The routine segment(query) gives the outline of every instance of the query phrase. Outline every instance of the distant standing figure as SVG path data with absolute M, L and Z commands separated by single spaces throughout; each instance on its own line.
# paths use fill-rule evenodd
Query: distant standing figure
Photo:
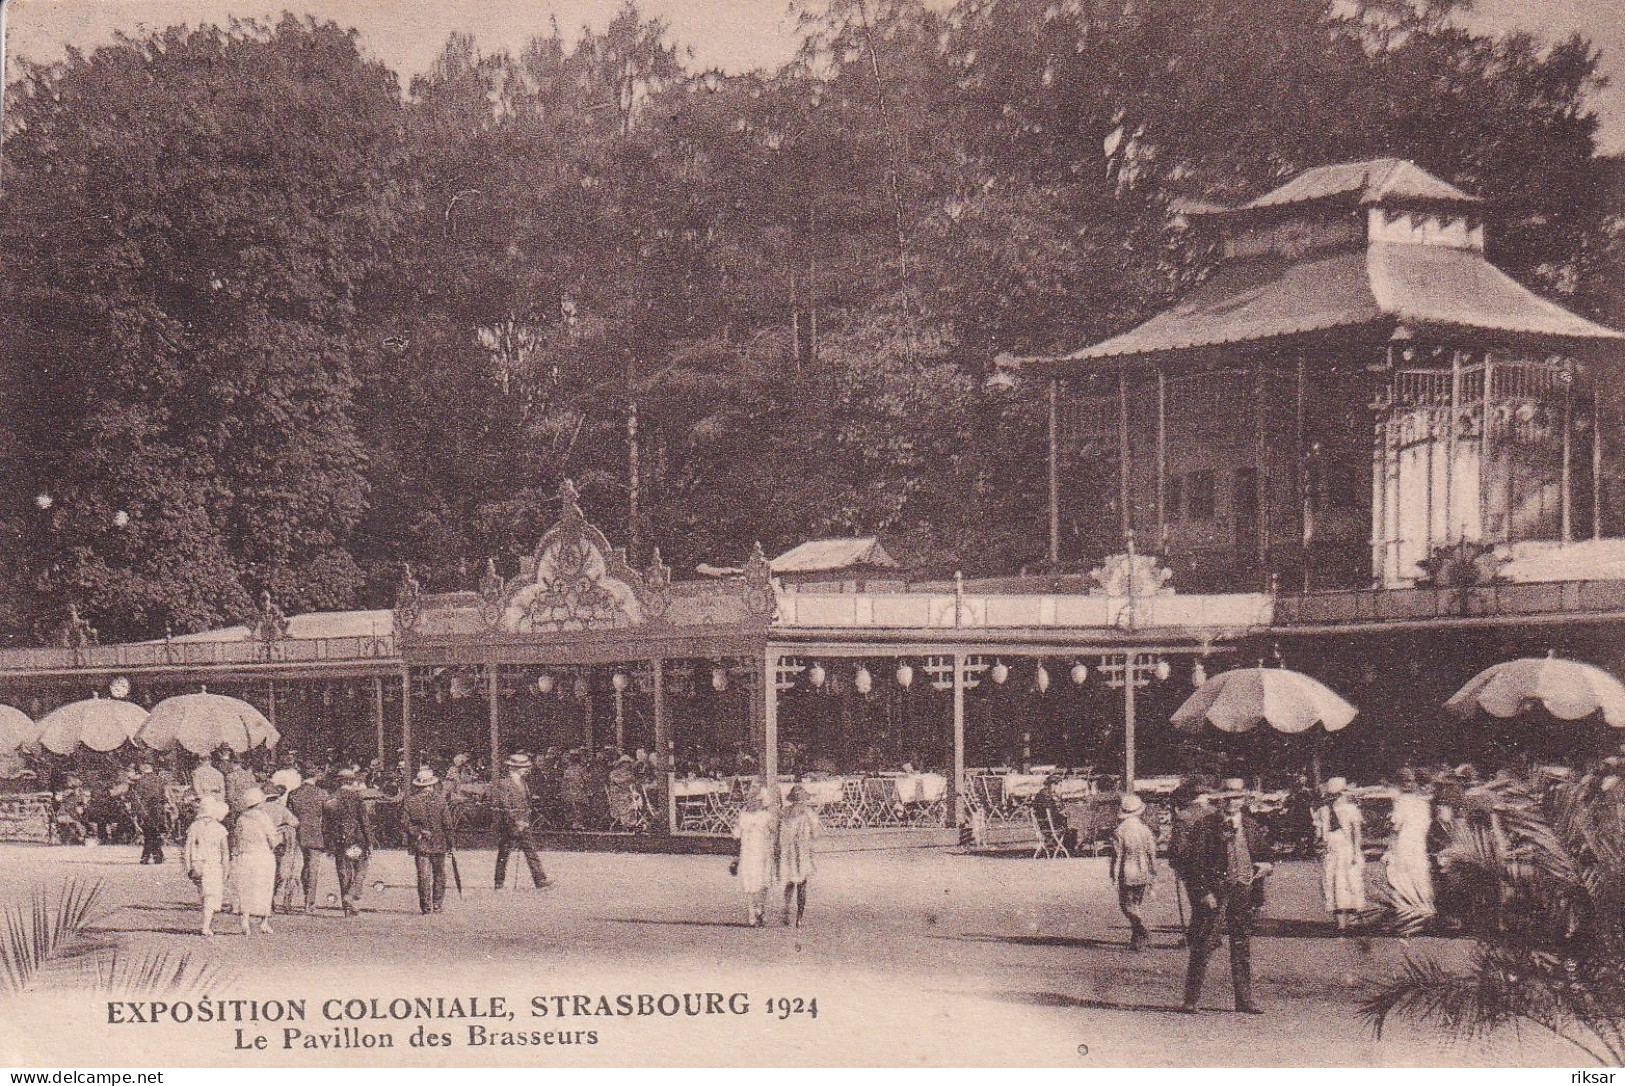
M 1122 796 L 1117 825 L 1112 836 L 1112 858 L 1110 866 L 1110 876 L 1116 885 L 1120 910 L 1129 921 L 1131 929 L 1129 949 L 1136 952 L 1144 948 L 1150 936 L 1142 912 L 1145 897 L 1155 880 L 1157 872 L 1155 835 L 1141 818 L 1146 804 L 1137 794 L 1130 792 Z
M 429 767 L 421 768 L 412 783 L 414 791 L 402 804 L 403 831 L 408 850 L 414 858 L 420 911 L 425 915 L 442 912 L 445 893 L 445 860 L 451 846 L 450 810 L 444 792 L 436 786 L 440 780 Z
M 800 928 L 806 911 L 808 881 L 815 872 L 814 841 L 821 835 L 822 827 L 818 814 L 809 801 L 809 796 L 803 785 L 797 784 L 788 792 L 789 807 L 780 820 L 777 841 L 778 874 L 784 885 L 783 925 L 790 925 L 792 897 L 795 905 L 795 926 Z
M 1332 777 L 1325 784 L 1325 803 L 1316 811 L 1317 827 L 1323 847 L 1323 892 L 1326 910 L 1333 915 L 1338 930 L 1346 931 L 1355 916 L 1365 909 L 1363 838 L 1363 816 L 1358 806 L 1347 792 L 1347 781 L 1341 777 Z
M 164 864 L 163 840 L 170 824 L 168 806 L 167 775 L 155 771 L 152 762 L 143 762 L 140 767 L 140 774 L 132 787 L 133 807 L 142 838 L 141 864 Z
M 187 873 L 199 890 L 202 907 L 201 935 L 212 939 L 214 933 L 212 927 L 213 919 L 223 904 L 225 880 L 230 867 L 230 851 L 228 833 L 222 821 L 229 811 L 223 799 L 212 795 L 207 795 L 201 800 L 197 816 L 189 827 L 183 851 L 183 863 Z
M 327 805 L 324 838 L 334 857 L 338 878 L 343 911 L 346 916 L 357 915 L 365 883 L 367 868 L 374 845 L 370 819 L 362 793 L 363 784 L 356 768 L 345 768 L 337 774 L 340 786 Z
M 1176 896 L 1182 886 L 1195 916 L 1195 902 L 1202 892 L 1196 884 L 1199 880 L 1199 868 L 1203 858 L 1199 853 L 1202 846 L 1208 839 L 1208 823 L 1220 817 L 1220 812 L 1210 803 L 1208 793 L 1213 787 L 1212 779 L 1194 775 L 1181 783 L 1172 796 L 1174 810 L 1168 854 L 1169 863 L 1177 879 Z
M 533 762 L 527 754 L 513 754 L 505 762 L 508 773 L 491 787 L 489 801 L 497 821 L 497 843 L 493 886 L 500 891 L 504 886 L 510 852 L 516 849 L 523 853 L 535 888 L 540 889 L 550 885 L 532 833 L 532 800 L 527 781 Z
M 1399 772 L 1400 794 L 1395 798 L 1392 819 L 1394 838 L 1384 859 L 1388 881 L 1401 921 L 1408 925 L 1422 925 L 1435 916 L 1434 894 L 1427 838 L 1432 826 L 1432 813 L 1430 801 L 1420 793 L 1418 779 L 1414 770 L 1407 767 Z
M 765 925 L 765 906 L 767 890 L 778 884 L 777 861 L 777 814 L 768 810 L 760 790 L 752 792 L 747 799 L 733 835 L 740 843 L 736 866 L 739 888 L 746 896 L 748 925 L 760 927 Z
M 225 774 L 209 759 L 202 759 L 194 769 L 191 776 L 192 791 L 201 799 L 210 796 L 225 799 Z
M 320 862 L 325 851 L 325 835 L 326 807 L 331 797 L 315 778 L 315 767 L 308 765 L 303 782 L 291 791 L 286 802 L 289 810 L 298 820 L 296 835 L 299 884 L 303 892 L 304 912 L 309 914 L 314 911 L 320 880 Z M 283 910 L 291 912 L 294 883 L 290 880 L 283 888 Z
M 249 791 L 259 787 L 258 779 L 252 770 L 236 760 L 233 754 L 228 750 L 224 756 L 225 774 L 225 797 L 232 817 L 239 815 L 246 807 L 244 798 Z
M 276 849 L 281 842 L 281 833 L 270 813 L 265 810 L 266 795 L 258 786 L 246 790 L 240 797 L 241 808 L 233 828 L 233 851 L 235 880 L 245 936 L 253 934 L 256 917 L 260 933 L 271 934 L 270 922 L 277 871 Z

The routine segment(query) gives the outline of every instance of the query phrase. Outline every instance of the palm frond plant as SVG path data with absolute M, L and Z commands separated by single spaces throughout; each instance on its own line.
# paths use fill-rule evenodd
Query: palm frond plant
M 43 885 L 34 887 L 25 900 L 8 904 L 0 918 L 0 1000 L 48 983 L 120 994 L 196 993 L 221 987 L 226 979 L 214 965 L 197 960 L 193 955 L 154 948 L 132 951 L 96 928 L 113 911 L 103 907 L 102 884 L 69 879 L 54 896 Z
M 1504 1027 L 1537 1026 L 1573 1044 L 1603 1065 L 1625 1065 L 1625 786 L 1616 794 L 1599 772 L 1557 785 L 1539 797 L 1513 788 L 1487 793 L 1479 806 L 1450 824 L 1448 845 L 1440 852 L 1440 901 L 1475 944 L 1465 968 L 1448 968 L 1429 958 L 1409 957 L 1401 974 L 1365 1002 L 1361 1013 L 1379 1036 L 1390 1019 L 1430 1023 L 1456 1039 L 1470 1040 Z

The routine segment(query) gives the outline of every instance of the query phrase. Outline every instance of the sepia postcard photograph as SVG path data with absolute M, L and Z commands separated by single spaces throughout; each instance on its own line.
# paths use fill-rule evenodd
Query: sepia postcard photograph
M 1618 0 L 195 0 L 0 0 L 0 1066 L 11 1068 L 1556 1068 L 1588 1082 L 1625 1063 L 1625 21 Z

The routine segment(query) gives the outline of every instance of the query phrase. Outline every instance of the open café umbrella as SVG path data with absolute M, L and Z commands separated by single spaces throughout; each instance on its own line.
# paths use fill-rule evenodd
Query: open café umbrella
M 139 706 L 123 700 L 94 697 L 65 705 L 51 712 L 39 721 L 38 745 L 59 755 L 68 755 L 82 745 L 94 751 L 103 752 L 114 750 L 130 740 L 141 727 L 148 713 Z
M 265 716 L 247 702 L 227 696 L 203 692 L 173 696 L 162 701 L 153 708 L 137 738 L 144 745 L 155 750 L 168 750 L 178 744 L 195 755 L 205 755 L 222 747 L 230 747 L 235 753 L 244 753 L 257 746 L 275 746 L 281 735 Z
M 1263 722 L 1282 733 L 1300 733 L 1320 724 L 1328 732 L 1340 730 L 1352 721 L 1359 711 L 1320 682 L 1304 674 L 1281 668 L 1242 668 L 1216 675 L 1191 695 L 1171 717 L 1173 725 L 1186 730 L 1199 730 L 1204 721 L 1227 733 L 1247 732 Z
M 1543 658 L 1522 658 L 1496 664 L 1475 676 L 1444 704 L 1446 709 L 1460 716 L 1470 716 L 1479 710 L 1499 718 L 1512 718 L 1538 706 L 1560 720 L 1577 720 L 1598 714 L 1612 727 L 1625 729 L 1625 685 L 1608 672 L 1589 664 L 1550 656 Z
M 29 748 L 38 740 L 39 728 L 28 716 L 19 710 L 7 705 L 0 704 L 0 758 L 16 754 L 19 749 Z

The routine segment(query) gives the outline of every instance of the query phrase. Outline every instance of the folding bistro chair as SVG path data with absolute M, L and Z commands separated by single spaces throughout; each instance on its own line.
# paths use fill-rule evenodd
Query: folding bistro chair
M 1054 821 L 1052 812 L 1047 809 L 1040 814 L 1029 807 L 1029 816 L 1038 840 L 1032 858 L 1054 859 L 1059 858 L 1070 858 L 1071 854 L 1065 843 L 1066 825 L 1057 827 Z

